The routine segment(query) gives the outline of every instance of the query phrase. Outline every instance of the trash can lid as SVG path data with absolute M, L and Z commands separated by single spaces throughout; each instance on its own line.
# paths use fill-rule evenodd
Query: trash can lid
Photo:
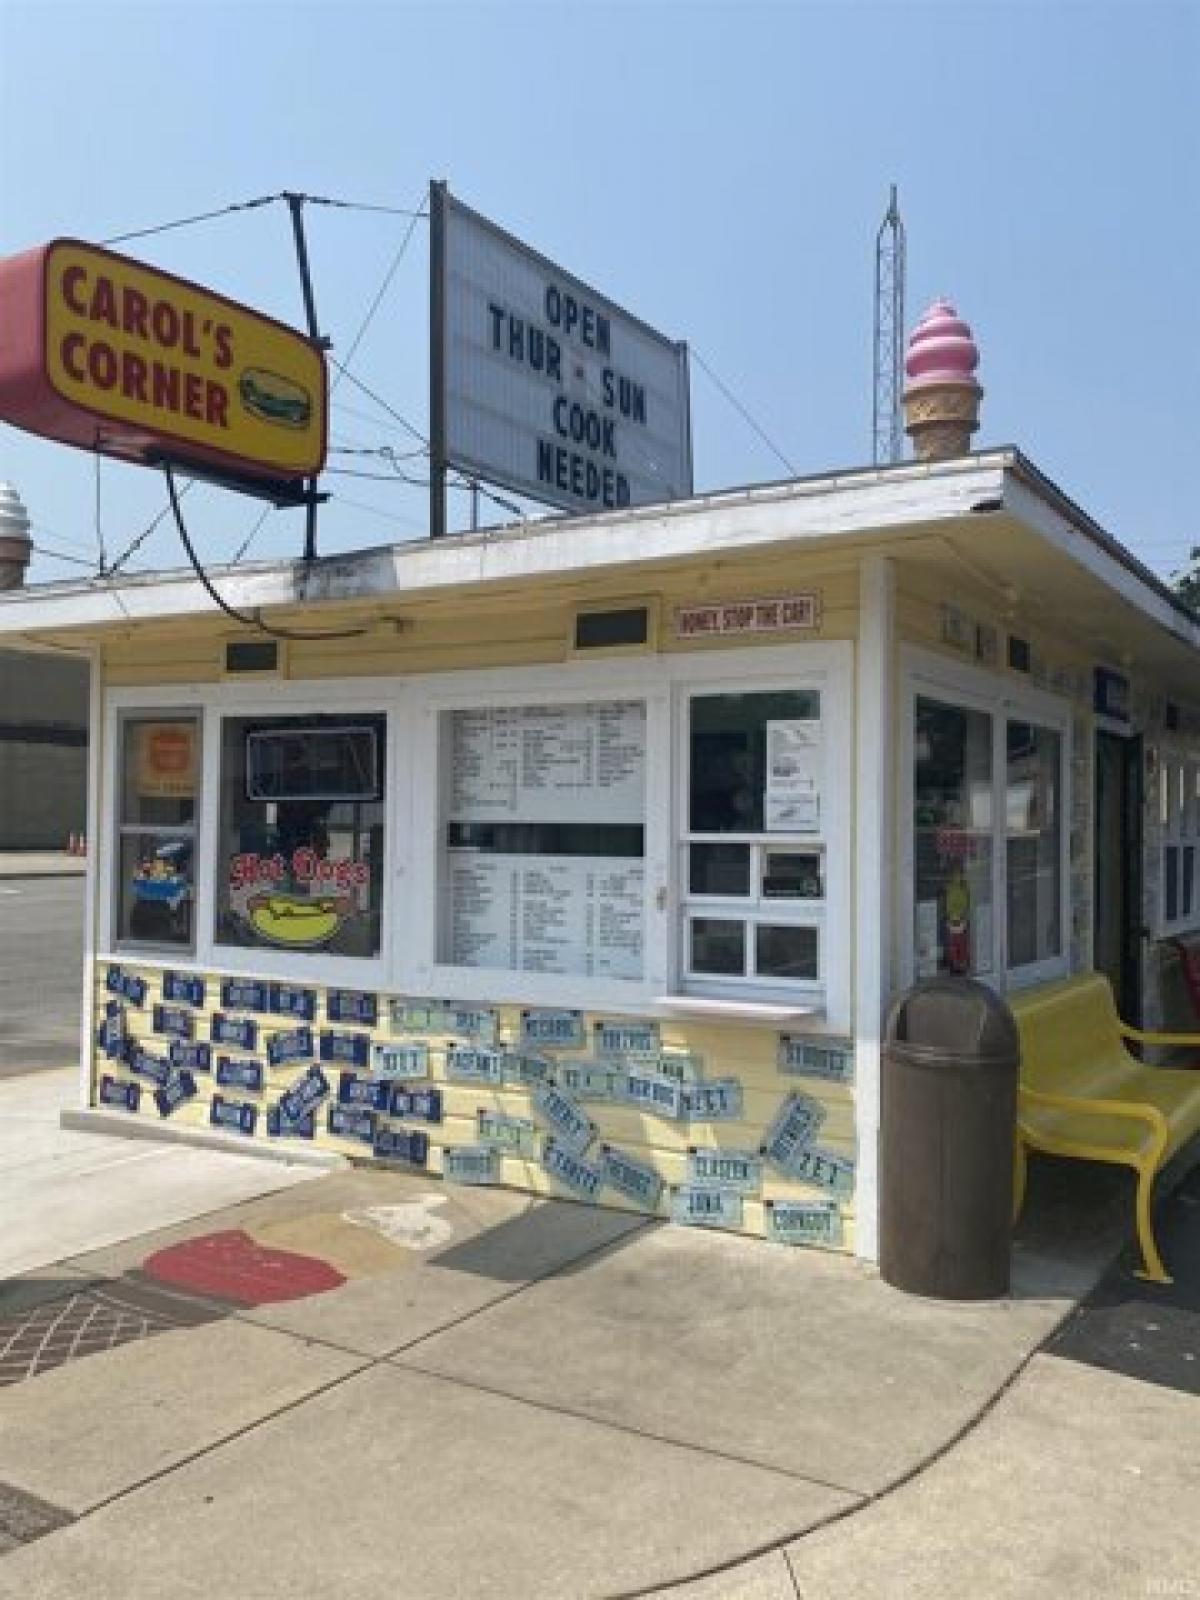
M 983 1060 L 1016 1061 L 1021 1050 L 1016 1022 L 1004 1000 L 982 982 L 966 977 L 941 976 L 920 981 L 892 1005 L 886 1024 L 886 1045 L 913 1046 L 922 1051 Z

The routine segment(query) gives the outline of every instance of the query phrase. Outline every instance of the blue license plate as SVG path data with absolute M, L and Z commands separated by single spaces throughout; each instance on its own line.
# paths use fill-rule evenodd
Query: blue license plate
M 230 1100 L 220 1095 L 214 1095 L 210 1105 L 210 1122 L 212 1126 L 248 1136 L 254 1133 L 258 1112 L 258 1107 L 250 1103 Z
M 391 1096 L 387 1109 L 389 1115 L 396 1118 L 422 1120 L 431 1124 L 441 1124 L 443 1117 L 443 1101 L 442 1090 L 435 1088 L 409 1089 L 396 1085 L 391 1088 Z
M 165 1118 L 170 1116 L 177 1107 L 196 1095 L 196 1084 L 193 1076 L 188 1071 L 179 1071 L 172 1074 L 164 1085 L 155 1091 L 154 1099 L 161 1116 Z
M 223 1087 L 239 1088 L 246 1091 L 257 1093 L 262 1091 L 264 1084 L 264 1071 L 261 1062 L 255 1060 L 239 1059 L 226 1056 L 218 1056 L 215 1075 L 217 1083 Z
M 168 971 L 163 973 L 162 986 L 164 1001 L 181 1003 L 197 1008 L 202 1008 L 205 1003 L 206 986 L 203 977 L 183 974 Z
M 370 1054 L 370 1040 L 368 1035 L 328 1030 L 322 1030 L 320 1037 L 320 1057 L 322 1061 L 363 1068 L 367 1067 Z
M 100 1105 L 119 1109 L 129 1112 L 137 1112 L 140 1106 L 141 1088 L 139 1084 L 122 1081 L 106 1074 L 101 1077 L 98 1094 Z
M 375 1026 L 378 1019 L 378 1003 L 376 995 L 371 993 L 335 989 L 326 992 L 326 1015 L 331 1022 Z
M 423 1167 L 427 1164 L 429 1145 L 428 1135 L 419 1130 L 376 1127 L 373 1144 L 373 1154 L 380 1159 L 394 1160 Z
M 222 981 L 220 992 L 222 1006 L 229 1009 L 265 1012 L 269 1010 L 269 994 L 268 985 L 262 981 L 243 979 L 227 979 Z

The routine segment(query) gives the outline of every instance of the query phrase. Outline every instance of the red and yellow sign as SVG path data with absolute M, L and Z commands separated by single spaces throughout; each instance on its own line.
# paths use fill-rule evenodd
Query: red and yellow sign
M 164 722 L 140 724 L 137 729 L 137 793 L 143 797 L 166 798 L 192 798 L 196 788 L 196 751 L 195 728 L 189 724 Z
M 327 383 L 324 354 L 299 332 L 201 287 L 94 246 L 65 238 L 0 263 L 0 419 L 63 443 L 138 460 L 164 453 L 177 463 L 207 464 L 242 475 L 289 481 L 319 473 L 326 455 Z

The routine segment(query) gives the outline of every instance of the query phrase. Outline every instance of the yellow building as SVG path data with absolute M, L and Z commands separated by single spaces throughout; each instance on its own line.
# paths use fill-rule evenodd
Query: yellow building
M 1094 966 L 1110 973 L 1125 1013 L 1155 1024 L 1171 1001 L 1169 938 L 1200 922 L 1200 625 L 1164 586 L 1011 448 L 473 533 L 321 560 L 243 566 L 211 574 L 224 599 L 290 637 L 232 624 L 190 572 L 47 586 L 0 596 L 0 646 L 79 651 L 91 660 L 90 829 L 82 1099 L 106 1123 L 136 1117 L 290 1151 L 308 1146 L 698 1223 L 876 1255 L 881 1017 L 890 998 L 922 974 L 970 971 L 1004 992 Z

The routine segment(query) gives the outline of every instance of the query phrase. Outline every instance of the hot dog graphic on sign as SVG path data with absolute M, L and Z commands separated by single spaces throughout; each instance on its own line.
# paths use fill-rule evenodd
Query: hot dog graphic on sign
M 329 943 L 345 923 L 366 911 L 371 872 L 365 862 L 318 853 L 312 846 L 301 846 L 288 853 L 260 854 L 246 851 L 231 856 L 229 866 L 229 901 L 231 913 L 261 941 L 284 947 L 318 947 Z

